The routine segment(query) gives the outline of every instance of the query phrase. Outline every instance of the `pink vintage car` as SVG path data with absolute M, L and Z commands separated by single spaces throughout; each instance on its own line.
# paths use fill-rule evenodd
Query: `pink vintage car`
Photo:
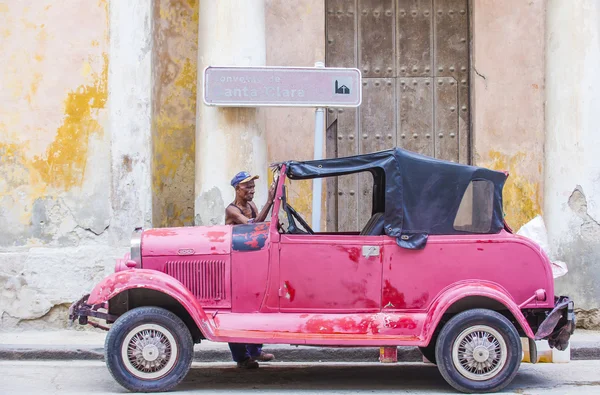
M 174 387 L 187 375 L 193 356 L 193 344 L 205 339 L 219 342 L 338 346 L 418 346 L 426 358 L 438 365 L 440 373 L 451 386 L 462 392 L 488 392 L 501 390 L 514 378 L 522 360 L 521 336 L 528 338 L 532 362 L 537 361 L 535 340 L 548 339 L 550 346 L 565 350 L 576 325 L 570 298 L 556 295 L 550 261 L 537 244 L 513 233 L 503 220 L 502 189 L 508 174 L 487 169 L 441 161 L 397 148 L 370 154 L 317 161 L 279 163 L 272 167 L 277 181 L 276 196 L 270 222 L 244 225 L 142 229 L 134 231 L 130 253 L 117 263 L 114 272 L 70 308 L 70 319 L 108 329 L 87 317 L 105 320 L 111 326 L 105 343 L 106 363 L 115 380 L 131 391 L 163 391 Z M 340 233 L 332 232 L 315 233 L 286 200 L 286 181 L 339 176 L 369 171 L 373 177 L 372 216 L 361 231 Z

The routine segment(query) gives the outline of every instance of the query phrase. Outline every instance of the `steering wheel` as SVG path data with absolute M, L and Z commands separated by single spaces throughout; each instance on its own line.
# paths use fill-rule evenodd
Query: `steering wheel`
M 288 225 L 287 233 L 298 234 L 314 234 L 314 232 L 311 228 L 306 222 L 292 206 L 288 204 L 285 204 L 285 211 L 287 215 L 288 219 L 289 227 Z M 296 224 L 295 219 L 297 219 L 300 224 L 306 231 L 299 229 Z

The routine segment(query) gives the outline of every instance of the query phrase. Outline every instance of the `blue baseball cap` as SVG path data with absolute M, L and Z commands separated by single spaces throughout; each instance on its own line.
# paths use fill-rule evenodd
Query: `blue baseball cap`
M 245 171 L 241 171 L 235 175 L 231 181 L 231 185 L 235 188 L 238 184 L 248 182 L 255 179 L 257 179 L 260 177 L 257 175 L 253 176 L 249 173 Z

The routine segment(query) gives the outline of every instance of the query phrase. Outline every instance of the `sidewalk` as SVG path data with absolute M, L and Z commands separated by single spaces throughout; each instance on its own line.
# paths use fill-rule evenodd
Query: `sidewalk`
M 104 343 L 106 332 L 96 331 L 59 330 L 55 331 L 0 332 L 0 360 L 104 360 Z M 375 347 L 358 348 L 344 348 L 282 345 L 267 345 L 263 348 L 267 352 L 274 353 L 278 362 L 375 362 L 379 361 L 379 348 Z M 600 331 L 590 331 L 577 329 L 571 340 L 571 360 L 600 360 Z M 231 361 L 231 355 L 227 344 L 204 341 L 194 347 L 194 362 L 226 362 Z M 422 357 L 417 347 L 398 347 L 398 362 L 422 362 Z

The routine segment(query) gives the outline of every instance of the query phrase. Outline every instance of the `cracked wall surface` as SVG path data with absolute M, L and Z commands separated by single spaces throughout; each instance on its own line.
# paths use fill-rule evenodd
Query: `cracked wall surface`
M 548 4 L 546 75 L 548 98 L 546 109 L 546 196 L 544 208 L 552 259 L 566 261 L 569 271 L 565 276 L 557 279 L 557 292 L 571 296 L 574 300 L 578 318 L 578 326 L 600 329 L 600 160 L 600 122 L 597 115 L 600 104 L 600 77 L 596 68 L 600 61 L 600 4 L 593 0 L 584 0 L 573 3 L 550 0 Z

